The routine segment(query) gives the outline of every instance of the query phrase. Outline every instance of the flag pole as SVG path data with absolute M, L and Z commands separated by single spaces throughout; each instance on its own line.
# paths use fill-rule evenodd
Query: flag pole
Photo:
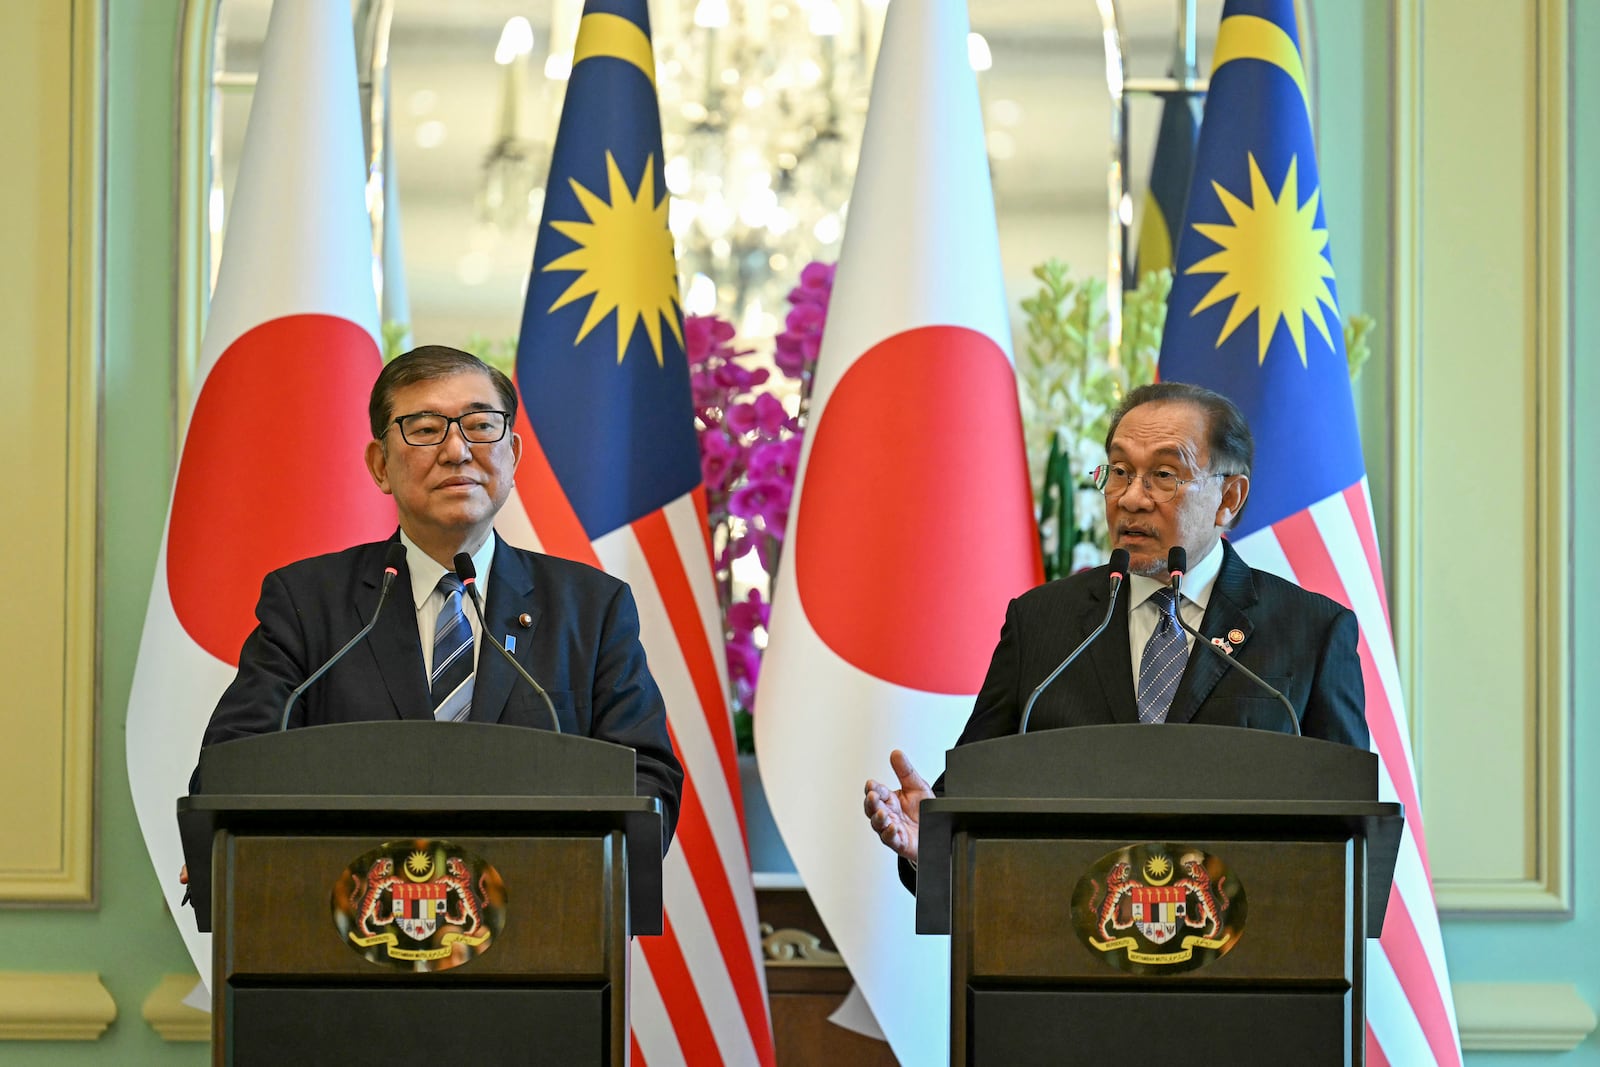
M 393 171 L 387 167 L 390 154 L 388 113 L 390 102 L 388 71 L 389 46 L 393 17 L 393 0 L 362 0 L 355 17 L 355 39 L 357 44 L 358 84 L 361 95 L 365 172 L 364 189 L 372 233 L 372 277 L 379 308 L 384 307 L 385 268 L 388 264 L 385 254 L 385 210 L 390 198 L 386 196 L 387 176 Z M 380 332 L 383 319 L 380 312 Z
M 1107 200 L 1109 209 L 1106 302 L 1108 333 L 1108 362 L 1113 368 L 1121 365 L 1123 296 L 1136 282 L 1130 271 L 1129 241 L 1133 222 L 1132 204 L 1128 174 L 1129 142 L 1127 131 L 1130 122 L 1128 100 L 1130 94 L 1202 96 L 1209 86 L 1198 76 L 1195 7 L 1196 0 L 1177 0 L 1172 76 L 1161 78 L 1130 78 L 1126 76 L 1126 58 L 1122 43 L 1121 19 L 1117 0 L 1097 0 L 1102 27 L 1107 85 L 1111 103 L 1110 158 L 1107 181 Z
M 1107 87 L 1110 98 L 1110 158 L 1107 175 L 1108 228 L 1107 235 L 1107 291 L 1108 365 L 1120 367 L 1122 339 L 1122 297 L 1126 284 L 1125 269 L 1128 233 L 1131 227 L 1131 203 L 1127 189 L 1126 84 L 1120 13 L 1115 0 L 1096 0 L 1101 19 Z

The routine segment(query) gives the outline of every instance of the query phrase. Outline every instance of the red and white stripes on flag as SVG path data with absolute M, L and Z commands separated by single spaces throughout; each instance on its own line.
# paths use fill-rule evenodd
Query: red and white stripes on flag
M 754 893 L 743 829 L 742 804 L 721 647 L 722 623 L 713 583 L 703 491 L 697 490 L 591 543 L 566 500 L 522 415 L 517 429 L 527 444 L 518 474 L 519 492 L 502 511 L 496 527 L 510 542 L 595 566 L 629 582 L 639 610 L 642 642 L 666 704 L 671 741 L 686 773 L 675 840 L 663 863 L 663 935 L 633 939 L 630 984 L 632 1064 L 652 1067 L 774 1064 Z
M 361 458 L 368 440 L 366 398 L 381 365 L 352 28 L 347 5 L 316 0 L 278 0 L 273 4 L 195 381 L 195 392 L 149 602 L 128 710 L 126 747 L 131 794 L 156 873 L 200 976 L 210 983 L 210 936 L 199 934 L 176 877 L 183 862 L 174 802 L 186 793 L 208 715 L 233 676 L 265 573 L 295 560 L 387 536 L 396 523 L 393 502 L 374 487 Z
M 1357 616 L 1360 630 L 1359 648 L 1366 698 L 1366 719 L 1380 764 L 1380 800 L 1401 802 L 1406 818 L 1382 937 L 1367 947 L 1367 1057 L 1372 1065 L 1457 1064 L 1461 1063 L 1453 1001 L 1448 997 L 1444 951 L 1431 884 L 1421 806 L 1405 720 L 1401 689 L 1367 484 L 1365 480 L 1234 543 L 1250 565 L 1275 573 L 1351 608 Z

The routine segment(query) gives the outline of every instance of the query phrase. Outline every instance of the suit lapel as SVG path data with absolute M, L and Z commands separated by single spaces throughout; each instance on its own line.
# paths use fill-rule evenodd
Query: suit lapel
M 1109 711 L 1113 723 L 1137 723 L 1137 709 L 1131 684 L 1132 672 L 1128 616 L 1131 598 L 1131 583 L 1125 581 L 1119 596 L 1118 605 L 1106 630 L 1086 652 L 1100 688 L 1099 705 Z M 1105 613 L 1109 589 L 1103 583 L 1093 590 L 1083 618 L 1080 640 L 1098 626 Z
M 408 568 L 402 562 L 382 614 L 366 640 L 399 717 L 409 719 L 432 719 L 431 695 L 425 673 Z M 362 582 L 356 593 L 356 607 L 361 620 L 370 619 L 378 601 L 382 558 L 378 553 L 384 546 L 378 546 L 371 561 L 363 559 L 361 566 Z
M 533 599 L 534 574 L 528 557 L 507 545 L 496 536 L 496 544 L 485 608 L 485 621 L 490 633 L 503 644 L 508 635 L 516 638 L 514 657 L 526 670 L 529 666 L 540 612 Z M 470 721 L 495 723 L 501 719 L 514 686 L 522 684 L 511 665 L 485 640 L 480 643 Z M 531 625 L 523 627 L 518 618 L 525 614 L 531 618 Z
M 1217 579 L 1213 586 L 1199 631 L 1206 640 L 1238 630 L 1248 638 L 1254 626 L 1247 611 L 1257 600 L 1253 576 L 1250 569 L 1224 539 L 1223 544 L 1224 557 Z M 1191 721 L 1228 668 L 1221 657 L 1194 646 L 1191 651 L 1183 676 L 1167 717 L 1166 722 L 1182 723 Z

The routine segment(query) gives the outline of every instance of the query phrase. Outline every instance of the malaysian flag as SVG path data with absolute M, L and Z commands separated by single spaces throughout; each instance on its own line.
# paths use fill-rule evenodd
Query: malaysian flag
M 1460 1065 L 1461 1053 L 1428 865 L 1423 826 L 1345 353 L 1308 106 L 1308 87 L 1297 41 L 1293 0 L 1231 0 L 1225 5 L 1160 359 L 1160 378 L 1197 383 L 1224 393 L 1240 405 L 1253 427 L 1257 448 L 1249 501 L 1231 541 L 1250 564 L 1285 577 L 1350 607 L 1358 617 L 1368 726 L 1381 764 L 1381 798 L 1404 804 L 1406 824 L 1381 941 L 1369 947 L 1367 970 L 1367 1063 L 1383 1065 Z
M 525 443 L 516 498 L 502 510 L 497 527 L 511 541 L 601 568 L 630 582 L 639 607 L 642 640 L 666 703 L 672 742 L 686 772 L 675 842 L 664 864 L 664 932 L 633 941 L 631 965 L 632 1063 L 772 1065 L 774 1057 L 722 653 L 722 624 L 716 599 L 665 186 L 655 72 L 645 0 L 589 0 L 581 21 L 538 234 L 517 356 L 516 382 L 522 402 L 517 428 Z

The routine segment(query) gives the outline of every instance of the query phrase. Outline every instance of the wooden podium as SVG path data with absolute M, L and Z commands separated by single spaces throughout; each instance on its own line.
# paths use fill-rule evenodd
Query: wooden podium
M 628 1052 L 628 938 L 662 931 L 660 800 L 635 796 L 635 754 L 622 745 L 500 725 L 396 721 L 316 727 L 248 738 L 207 748 L 200 757 L 201 793 L 177 802 L 197 924 L 213 933 L 213 1061 L 218 1064 L 420 1062 L 623 1065 Z
M 1135 1057 L 1198 1063 L 1311 1067 L 1363 1063 L 1365 942 L 1381 930 L 1403 823 L 1399 804 L 1378 802 L 1378 758 L 1348 746 L 1263 731 L 1194 725 L 1122 725 L 1060 729 L 963 746 L 949 751 L 944 796 L 921 807 L 917 912 L 918 932 L 951 934 L 951 1066 L 1103 1064 Z

